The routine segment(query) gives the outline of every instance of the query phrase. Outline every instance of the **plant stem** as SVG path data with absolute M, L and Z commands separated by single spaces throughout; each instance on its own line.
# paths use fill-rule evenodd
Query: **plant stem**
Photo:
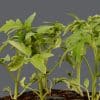
M 18 71 L 16 80 L 15 81 L 14 95 L 14 100 L 17 100 L 18 94 L 19 82 L 20 79 L 21 67 Z
M 94 41 L 92 48 L 93 48 L 94 60 L 94 65 L 95 63 L 94 68 L 94 73 L 92 79 L 92 100 L 97 100 L 96 97 L 96 86 L 97 78 L 96 74 L 97 76 L 98 63 L 98 57 L 97 59 L 98 55 L 97 48 L 95 43 Z
M 92 100 L 96 100 L 96 77 L 95 75 L 92 79 Z
M 79 85 L 80 83 L 80 71 L 81 69 L 80 64 L 77 64 L 76 69 L 76 78 Z
M 91 67 L 86 57 L 84 55 L 83 57 L 87 65 L 88 70 L 92 79 L 93 76 L 93 73 L 91 69 Z
M 43 93 L 43 89 L 42 78 L 40 78 L 39 82 L 38 80 L 39 84 L 38 82 L 39 86 L 40 98 L 40 100 L 44 100 Z

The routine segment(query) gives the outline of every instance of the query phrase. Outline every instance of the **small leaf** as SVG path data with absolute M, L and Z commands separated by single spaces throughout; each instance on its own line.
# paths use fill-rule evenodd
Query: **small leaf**
M 56 42 L 55 43 L 55 48 L 56 48 L 60 47 L 62 40 L 61 38 L 57 38 Z
M 31 55 L 31 49 L 30 48 L 25 46 L 24 43 L 19 42 L 21 43 L 17 42 L 16 42 L 12 40 L 7 41 L 14 47 L 23 53 L 28 56 Z
M 5 62 L 11 61 L 10 60 L 10 56 L 8 55 L 4 58 L 3 58 Z
M 89 81 L 90 80 L 86 79 L 84 81 L 84 85 L 88 90 L 89 85 Z
M 11 61 L 8 65 L 8 69 L 11 71 L 16 71 L 23 66 L 24 62 L 24 57 L 19 55 L 15 55 L 17 56 L 13 56 L 11 59 Z
M 7 54 L 5 58 L 0 58 L 0 63 L 2 63 L 2 64 L 10 61 L 10 56 L 8 55 Z
M 20 84 L 24 89 L 26 86 L 25 82 L 26 78 L 27 77 L 23 77 L 20 82 Z
M 30 82 L 33 82 L 37 80 L 36 73 L 33 73 L 30 78 Z
M 54 26 L 43 25 L 45 26 L 42 26 L 38 27 L 37 32 L 38 33 L 48 33 L 46 32 Z
M 31 42 L 31 37 L 34 36 L 35 33 L 31 32 L 30 32 L 26 34 L 25 38 L 26 44 L 30 44 Z
M 28 17 L 25 22 L 25 26 L 27 27 L 31 27 L 33 21 L 34 21 L 36 14 L 37 13 L 34 13 Z
M 22 24 L 23 25 L 19 19 L 15 20 L 17 21 L 10 20 L 6 21 L 6 25 L 5 23 L 0 29 L 0 32 L 11 33 L 14 31 L 15 31 L 22 28 Z
M 46 69 L 45 60 L 49 58 L 48 57 L 54 56 L 52 54 L 48 53 L 40 53 L 42 54 L 38 54 L 34 55 L 31 59 L 31 62 L 34 66 L 36 68 L 43 73 L 46 74 Z
M 68 13 L 68 15 L 69 15 L 77 20 L 79 20 L 79 18 L 73 13 Z

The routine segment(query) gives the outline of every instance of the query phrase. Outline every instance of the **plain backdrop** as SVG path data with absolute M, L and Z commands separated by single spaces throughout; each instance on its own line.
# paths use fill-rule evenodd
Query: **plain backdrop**
M 83 19 L 85 19 L 89 16 L 95 15 L 96 14 L 100 14 L 100 0 L 0 0 L 0 26 L 5 23 L 6 20 L 11 19 L 15 19 L 19 18 L 23 21 L 30 15 L 34 12 L 38 13 L 37 14 L 36 18 L 33 24 L 35 26 L 42 24 L 43 24 L 44 21 L 48 21 L 51 22 L 55 21 L 59 21 L 66 25 L 72 21 L 73 21 L 73 18 L 67 15 L 69 13 L 73 13 L 77 15 L 79 17 Z M 2 90 L 4 87 L 11 86 L 13 89 L 14 85 L 14 84 L 7 71 L 4 67 L 0 65 L 0 96 L 7 95 L 7 93 L 3 93 Z M 61 76 L 67 76 L 66 72 L 71 71 L 71 67 L 69 64 L 65 63 L 63 63 L 61 68 L 57 68 L 55 72 L 49 77 L 51 78 Z M 30 76 L 34 70 L 33 66 L 29 65 L 27 67 L 26 65 L 24 69 L 22 72 L 22 76 Z M 80 69 L 82 70 L 81 77 L 81 81 L 82 83 L 84 79 L 89 77 L 91 84 L 91 80 L 90 78 L 86 67 L 83 61 L 83 66 L 85 66 Z M 88 51 L 87 55 L 89 60 L 90 60 L 91 66 L 93 61 L 92 56 L 93 58 L 93 56 L 91 51 Z M 9 50 L 9 48 L 7 48 L 7 50 L 1 54 L 0 53 L 0 57 L 2 57 L 8 53 L 13 54 L 13 51 Z M 0 34 L 0 43 L 5 40 L 6 36 L 5 38 L 4 34 Z M 65 86 L 65 85 L 58 84 L 55 88 L 66 89 Z M 57 58 L 56 57 L 54 58 L 49 60 L 49 62 L 48 66 L 51 66 L 53 61 L 55 60 L 56 62 Z M 59 48 L 57 51 L 58 55 L 61 52 Z M 98 87 L 98 90 L 100 90 L 100 87 Z M 35 87 L 36 87 L 36 85 L 32 86 Z

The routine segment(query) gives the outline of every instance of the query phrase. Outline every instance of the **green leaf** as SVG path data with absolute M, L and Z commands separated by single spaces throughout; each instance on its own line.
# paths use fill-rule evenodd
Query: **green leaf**
M 5 62 L 11 61 L 10 60 L 10 56 L 8 55 L 7 54 L 5 58 L 3 58 Z
M 33 14 L 29 16 L 26 20 L 24 24 L 26 27 L 31 27 L 33 21 L 34 21 L 36 14 L 37 13 L 33 13 Z
M 79 20 L 79 18 L 73 13 L 68 13 L 68 15 L 69 15 L 77 20 Z
M 52 56 L 54 56 L 50 53 L 40 53 L 42 54 L 38 54 L 34 55 L 31 59 L 31 62 L 34 66 L 36 68 L 41 72 L 45 74 L 46 74 L 46 69 L 45 60 Z
M 30 48 L 25 46 L 24 43 L 19 42 L 21 43 L 17 42 L 13 41 L 14 40 L 10 40 L 8 41 L 9 43 L 10 44 L 21 52 L 28 56 L 32 55 L 31 54 L 31 49 Z
M 26 88 L 26 84 L 25 83 L 26 77 L 23 77 L 20 82 L 21 87 Z
M 37 79 L 36 73 L 33 73 L 30 78 L 30 82 L 32 82 L 32 83 L 36 81 Z
M 45 25 L 43 26 L 39 26 L 37 29 L 37 33 L 47 33 L 49 29 L 50 29 L 54 26 Z
M 31 37 L 34 36 L 35 33 L 31 32 L 30 32 L 26 34 L 25 39 L 26 43 L 25 41 L 26 44 L 31 44 Z
M 10 60 L 10 56 L 9 55 L 5 55 L 7 56 L 3 58 L 0 58 L 0 63 L 3 63 L 11 61 Z
M 57 38 L 55 44 L 55 48 L 56 48 L 60 47 L 62 40 L 61 38 Z
M 2 42 L 4 43 L 0 46 L 0 53 L 3 51 L 8 44 L 7 40 L 6 42 Z
M 4 32 L 9 34 L 12 33 L 12 32 L 22 28 L 23 24 L 22 23 L 18 18 L 16 21 L 10 20 L 6 21 L 6 25 L 5 23 L 0 29 L 0 32 Z
M 89 80 L 87 79 L 84 80 L 84 85 L 87 90 L 89 86 Z
M 8 65 L 8 69 L 11 71 L 16 71 L 23 66 L 24 62 L 24 57 L 20 55 L 15 55 L 17 56 L 13 56 L 11 59 L 11 61 Z
M 68 50 L 72 50 L 77 44 L 81 39 L 81 37 L 79 33 L 75 33 L 71 35 L 66 39 L 65 44 Z
M 85 55 L 86 51 L 84 46 L 84 42 L 82 41 L 83 42 L 78 42 L 76 46 L 75 47 L 74 49 L 73 47 L 73 52 L 72 53 L 74 54 L 71 54 L 75 57 L 75 61 L 78 63 L 80 63 L 82 59 L 82 56 Z

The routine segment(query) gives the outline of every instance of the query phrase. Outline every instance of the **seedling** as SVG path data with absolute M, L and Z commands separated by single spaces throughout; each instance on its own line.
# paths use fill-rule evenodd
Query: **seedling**
M 37 28 L 34 33 L 32 36 L 32 33 L 29 37 L 27 36 L 26 38 L 28 37 L 28 39 L 31 40 L 30 44 L 33 49 L 32 50 L 32 57 L 30 57 L 30 63 L 32 63 L 35 68 L 35 74 L 32 76 L 36 75 L 35 76 L 33 80 L 37 80 L 38 87 L 38 91 L 37 89 L 34 89 L 30 88 L 30 82 L 25 85 L 27 83 L 23 82 L 25 81 L 25 76 L 22 80 L 21 83 L 23 87 L 29 89 L 33 91 L 39 96 L 41 100 L 45 100 L 45 96 L 50 93 L 51 89 L 49 85 L 48 87 L 48 75 L 52 74 L 51 73 L 47 67 L 48 59 L 48 58 L 53 56 L 52 51 L 57 48 L 60 47 L 61 41 L 62 41 L 61 38 L 61 34 L 64 29 L 64 25 L 58 22 L 54 22 L 56 23 L 49 23 L 49 25 L 42 25 L 38 27 Z M 52 69 L 54 68 L 53 66 Z
M 78 87 L 76 88 L 74 87 L 73 89 L 77 92 L 79 93 L 81 85 L 80 84 L 81 67 L 82 61 L 84 58 L 86 62 L 88 66 L 88 67 L 92 80 L 92 100 L 97 100 L 96 95 L 96 89 L 97 85 L 96 82 L 97 84 L 96 80 L 97 82 L 97 77 L 100 77 L 99 74 L 100 74 L 98 70 L 99 70 L 100 62 L 100 55 L 99 57 L 100 51 L 100 36 L 99 31 L 100 17 L 99 15 L 95 15 L 97 16 L 89 17 L 87 21 L 79 19 L 79 18 L 75 16 L 76 20 L 67 26 L 65 30 L 65 33 L 71 32 L 71 35 L 69 36 L 65 39 L 63 44 L 66 44 L 62 46 L 63 51 L 64 49 L 64 54 L 62 56 L 60 62 L 60 66 L 63 61 L 66 61 L 71 64 L 71 65 L 75 70 L 76 68 L 76 78 L 72 79 L 74 78 L 70 79 L 74 82 L 72 83 L 76 83 L 79 85 L 79 89 Z M 86 53 L 88 48 L 91 48 L 93 50 L 94 58 L 94 72 L 92 72 L 92 70 L 86 58 Z M 81 95 L 81 92 L 80 93 Z
M 33 29 L 31 25 L 33 21 L 36 14 L 34 13 L 26 19 L 25 23 L 22 23 L 20 20 L 20 19 L 15 20 L 17 21 L 11 20 L 6 21 L 6 25 L 5 23 L 0 29 L 0 32 L 2 32 L 6 33 L 7 39 L 1 46 L 0 49 L 0 53 L 9 43 L 12 49 L 13 48 L 15 50 L 15 54 L 14 55 L 10 57 L 11 56 L 6 56 L 5 58 L 1 58 L 0 62 L 1 62 L 2 65 L 6 66 L 6 67 L 10 74 L 13 78 L 15 85 L 14 92 L 14 96 L 12 97 L 14 100 L 18 100 L 17 99 L 19 95 L 18 93 L 19 91 L 19 86 L 20 78 L 21 70 L 23 69 L 23 65 L 26 64 L 27 64 L 28 60 L 28 57 L 31 56 L 31 47 L 28 46 L 30 45 L 26 46 L 25 43 L 24 38 L 29 31 L 30 33 L 32 29 Z M 17 72 L 17 75 L 16 78 L 13 74 L 13 72 Z M 9 90 L 8 88 L 5 90 Z

